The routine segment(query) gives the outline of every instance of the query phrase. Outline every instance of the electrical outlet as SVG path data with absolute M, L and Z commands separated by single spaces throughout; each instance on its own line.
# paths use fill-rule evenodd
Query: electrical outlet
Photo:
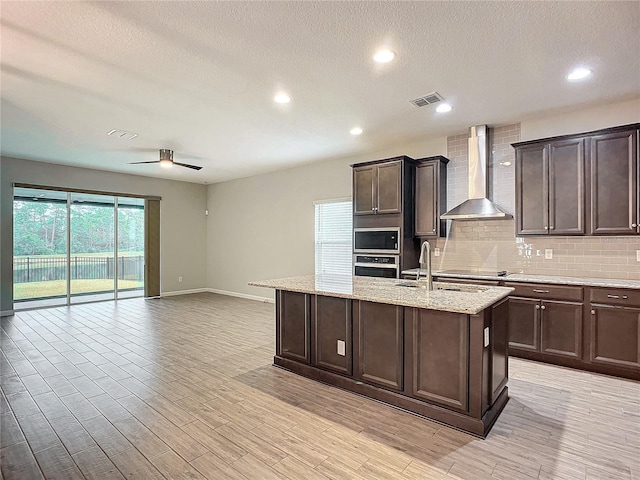
M 435 257 L 439 257 L 440 255 L 440 248 L 436 247 L 434 250 L 434 255 Z
M 183 280 L 183 277 L 181 276 L 178 277 L 178 281 L 180 284 Z
M 553 259 L 553 250 L 551 249 L 545 249 L 545 259 Z
M 640 250 L 636 250 L 636 259 L 639 263 L 640 261 Z
M 345 341 L 339 340 L 337 342 L 337 354 L 343 356 L 345 356 Z

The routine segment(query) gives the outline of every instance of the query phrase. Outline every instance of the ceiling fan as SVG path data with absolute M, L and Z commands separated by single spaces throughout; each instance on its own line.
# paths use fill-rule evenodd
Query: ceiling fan
M 131 162 L 128 164 L 146 164 L 159 163 L 161 167 L 166 168 L 170 168 L 174 165 L 176 165 L 196 170 L 201 170 L 203 167 L 187 164 L 173 161 L 173 156 L 174 152 L 169 149 L 159 149 L 159 160 L 155 161 Z

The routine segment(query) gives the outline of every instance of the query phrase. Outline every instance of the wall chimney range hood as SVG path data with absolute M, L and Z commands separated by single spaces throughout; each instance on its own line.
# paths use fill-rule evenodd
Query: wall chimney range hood
M 469 131 L 468 148 L 469 175 L 468 199 L 439 217 L 445 220 L 497 220 L 514 218 L 507 212 L 487 198 L 487 187 L 489 148 L 487 135 L 488 129 L 486 125 L 472 126 Z

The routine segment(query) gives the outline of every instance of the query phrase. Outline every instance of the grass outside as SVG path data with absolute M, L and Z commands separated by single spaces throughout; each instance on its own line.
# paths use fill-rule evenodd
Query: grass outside
M 66 295 L 66 280 L 20 283 L 14 284 L 14 299 L 19 300 Z M 80 280 L 71 280 L 71 294 L 84 293 L 91 293 L 112 290 L 114 285 L 113 279 L 84 279 Z M 118 280 L 118 289 L 141 288 L 145 285 L 142 281 L 125 280 Z

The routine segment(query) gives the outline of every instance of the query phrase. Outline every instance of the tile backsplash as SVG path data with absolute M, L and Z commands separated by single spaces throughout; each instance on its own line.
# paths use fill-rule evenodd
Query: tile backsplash
M 447 237 L 431 241 L 432 247 L 440 248 L 440 257 L 433 257 L 433 267 L 437 270 L 466 269 L 494 271 L 505 270 L 516 273 L 640 280 L 640 263 L 636 258 L 636 250 L 640 250 L 640 237 L 578 237 L 574 236 L 532 237 L 516 237 L 514 219 L 509 220 L 463 221 L 450 221 Z M 520 140 L 520 124 L 516 124 L 490 129 L 489 197 L 512 215 L 515 210 L 515 159 L 514 150 L 510 144 Z M 448 181 L 447 204 L 449 209 L 467 199 L 468 178 L 467 134 L 448 137 L 447 151 L 450 162 L 447 166 Z M 552 250 L 552 259 L 545 259 L 545 250 Z

